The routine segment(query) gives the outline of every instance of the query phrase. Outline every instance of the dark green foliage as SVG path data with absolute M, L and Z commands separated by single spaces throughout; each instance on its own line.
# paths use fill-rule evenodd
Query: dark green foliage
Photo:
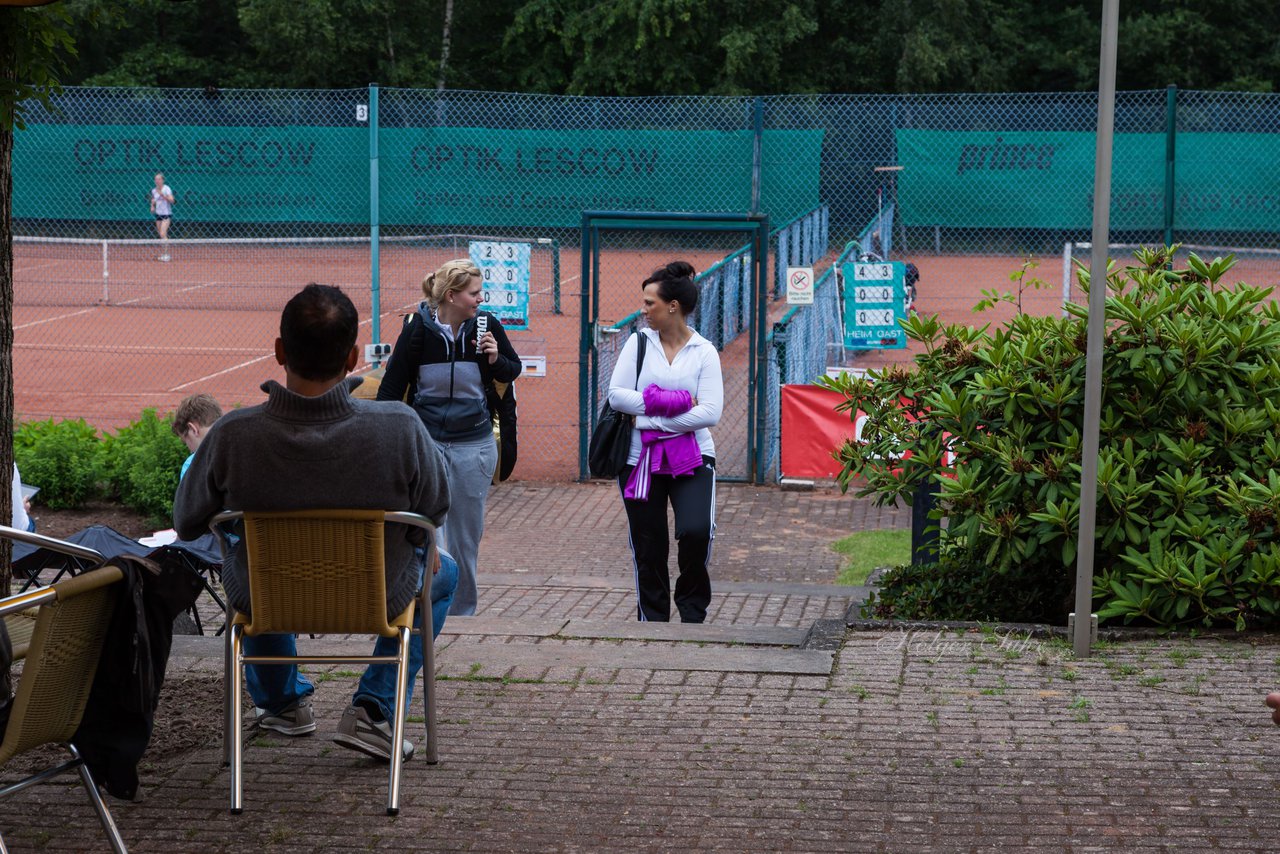
M 938 563 L 897 567 L 885 573 L 863 607 L 862 616 L 883 619 L 895 617 L 926 620 L 969 621 L 1002 621 L 1061 623 L 1063 610 L 1069 602 L 1071 587 L 1064 575 L 1047 575 L 1029 567 L 1018 567 L 1004 574 L 990 572 L 954 557 Z
M 146 409 L 138 420 L 103 440 L 103 469 L 114 492 L 125 505 L 150 516 L 152 520 L 165 526 L 169 524 L 180 467 L 188 452 L 182 441 L 171 432 L 169 418 L 160 419 L 154 410 Z
M 1095 542 L 1095 604 L 1101 618 L 1167 625 L 1189 624 L 1272 627 L 1280 624 L 1280 391 L 1280 313 L 1269 288 L 1219 284 L 1232 260 L 1205 262 L 1192 255 L 1185 270 L 1167 270 L 1170 252 L 1138 252 L 1139 264 L 1109 276 Z M 1015 609 L 990 616 L 1008 620 L 1064 619 L 1073 582 L 1078 537 L 1086 309 L 1071 305 L 1069 318 L 1016 316 L 1004 329 L 941 327 L 935 318 L 914 316 L 904 323 L 909 336 L 927 346 L 912 370 L 897 366 L 859 378 L 826 381 L 869 417 L 860 444 L 848 443 L 838 451 L 845 488 L 861 477 L 860 495 L 907 500 L 920 481 L 937 487 L 943 528 L 939 580 L 918 569 L 890 579 L 877 607 L 902 606 L 934 614 L 944 593 L 979 608 L 987 595 Z M 946 451 L 955 454 L 954 468 L 942 465 Z M 898 609 L 897 616 L 914 617 L 922 614 Z
M 453 1 L 447 88 L 614 96 L 627 95 L 1078 91 L 1097 88 L 1101 6 L 1052 0 L 617 0 L 489 0 L 483 3 Z M 396 86 L 434 88 L 440 75 L 446 0 L 204 0 L 200 2 L 63 0 L 80 53 L 66 81 L 99 85 L 248 88 Z M 1275 4 L 1264 0 L 1206 0 L 1190 5 L 1157 0 L 1127 0 L 1121 6 L 1117 73 L 1127 89 L 1161 88 L 1171 83 L 1183 88 L 1275 91 L 1280 85 L 1280 45 L 1269 27 L 1248 24 L 1272 19 Z M 1222 50 L 1220 33 L 1230 33 L 1230 50 Z
M 14 454 L 24 482 L 41 488 L 37 501 L 54 509 L 76 508 L 97 494 L 101 470 L 101 450 L 97 432 L 82 419 L 55 422 L 50 419 L 18 425 L 14 432 Z

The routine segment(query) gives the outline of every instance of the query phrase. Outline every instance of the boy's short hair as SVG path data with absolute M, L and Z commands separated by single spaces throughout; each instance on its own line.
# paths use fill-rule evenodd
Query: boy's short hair
M 223 413 L 217 401 L 209 393 L 201 393 L 186 397 L 179 404 L 174 414 L 171 427 L 173 433 L 180 438 L 187 432 L 191 424 L 195 423 L 208 428 L 221 417 Z

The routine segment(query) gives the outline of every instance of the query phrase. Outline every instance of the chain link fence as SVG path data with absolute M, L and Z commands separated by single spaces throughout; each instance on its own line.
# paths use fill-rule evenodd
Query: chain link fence
M 585 210 L 761 212 L 771 220 L 768 327 L 783 318 L 786 266 L 815 266 L 819 300 L 790 314 L 769 357 L 795 383 L 841 344 L 838 286 L 825 273 L 848 243 L 919 268 L 917 310 L 963 324 L 1001 319 L 971 314 L 983 290 L 1010 290 L 1010 275 L 1026 263 L 1045 286 L 1026 295 L 1024 310 L 1050 314 L 1075 295 L 1071 265 L 1088 254 L 1096 97 L 1091 93 L 607 98 L 368 88 L 331 91 L 243 91 L 71 88 L 54 98 L 52 110 L 32 109 L 28 129 L 16 134 L 14 160 L 15 296 L 15 393 L 19 418 L 82 417 L 106 429 L 125 425 L 147 406 L 169 412 L 185 394 L 209 390 L 226 406 L 257 403 L 259 383 L 277 372 L 270 353 L 281 305 L 306 281 L 337 284 L 350 294 L 366 320 L 361 343 L 394 340 L 402 316 L 421 300 L 421 279 L 448 259 L 471 255 L 478 244 L 528 246 L 516 286 L 492 292 L 514 304 L 503 320 L 527 367 L 519 386 L 523 448 L 517 478 L 576 479 L 578 424 L 594 390 L 580 383 L 581 213 Z M 1269 284 L 1280 272 L 1280 151 L 1280 95 L 1159 90 L 1117 94 L 1112 239 L 1120 255 L 1136 244 L 1181 241 L 1205 255 L 1237 253 L 1239 278 Z M 606 323 L 620 322 L 637 306 L 640 280 L 658 263 L 688 255 L 702 273 L 715 341 L 727 349 L 741 336 L 741 247 L 711 232 L 677 234 L 659 229 L 618 242 L 602 261 Z M 158 172 L 176 195 L 168 241 L 161 242 L 148 200 Z M 846 352 L 845 363 L 870 368 L 910 357 L 910 351 Z M 769 397 L 759 446 L 777 442 L 776 405 Z

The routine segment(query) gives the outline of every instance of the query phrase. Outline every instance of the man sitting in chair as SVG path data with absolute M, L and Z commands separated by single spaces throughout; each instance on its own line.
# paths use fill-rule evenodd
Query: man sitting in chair
M 211 518 L 223 510 L 385 509 L 418 512 L 439 526 L 449 506 L 449 491 L 438 449 L 415 412 L 403 403 L 357 400 L 350 393 L 361 381 L 347 376 L 357 363 L 358 313 L 349 298 L 337 287 L 310 284 L 286 303 L 274 352 L 285 373 L 285 386 L 271 380 L 261 385 L 268 397 L 262 405 L 230 411 L 210 428 L 177 492 L 174 507 L 175 529 L 184 540 L 203 535 Z M 259 726 L 293 737 L 316 731 L 310 696 L 315 687 L 292 665 L 248 665 L 246 680 Z M 396 667 L 387 664 L 369 665 L 338 727 L 335 742 L 389 762 Z M 425 550 L 422 529 L 389 524 L 386 535 L 388 616 L 400 614 L 415 596 L 422 581 Z M 230 605 L 247 614 L 252 610 L 242 540 L 233 549 L 221 574 Z M 443 553 L 431 586 L 433 626 L 437 634 L 444 622 L 457 582 L 457 564 Z M 243 639 L 245 655 L 293 655 L 296 649 L 293 635 L 262 635 Z M 409 691 L 423 662 L 422 643 L 411 643 Z M 395 655 L 396 638 L 378 638 L 374 655 Z M 404 740 L 404 759 L 412 757 L 413 743 Z

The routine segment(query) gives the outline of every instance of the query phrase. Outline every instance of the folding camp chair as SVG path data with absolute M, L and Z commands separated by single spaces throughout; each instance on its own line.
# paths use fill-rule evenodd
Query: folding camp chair
M 58 539 L 0 524 L 0 537 L 14 541 L 13 569 L 25 575 L 25 582 L 18 592 L 25 592 L 33 586 L 40 586 L 39 577 L 42 570 L 49 566 L 57 566 L 58 570 L 51 583 L 56 583 L 68 574 L 74 575 L 101 565 L 105 560 L 104 552 L 72 541 Z
M 430 550 L 435 548 L 434 525 L 424 517 L 414 513 L 373 510 L 314 510 L 256 513 L 229 511 L 215 516 L 210 525 L 228 555 L 227 527 L 236 522 L 234 533 L 242 538 L 250 589 L 251 617 L 229 610 L 224 683 L 228 692 L 224 735 L 231 772 L 231 813 L 242 812 L 242 719 L 243 667 L 247 664 L 316 663 L 341 664 L 395 663 L 397 669 L 387 814 L 398 814 L 407 689 L 408 666 L 414 602 L 393 620 L 387 620 L 384 557 L 384 524 L 395 523 L 419 527 L 426 530 Z M 242 637 L 269 634 L 376 634 L 401 640 L 397 656 L 303 655 L 294 656 L 245 656 Z M 434 653 L 429 577 L 419 593 L 424 650 L 423 695 L 426 713 L 427 763 L 437 762 Z
M 29 642 L 22 650 L 24 660 L 22 673 L 6 730 L 0 745 L 0 767 L 16 756 L 46 744 L 61 744 L 69 751 L 72 759 L 0 789 L 0 798 L 69 770 L 76 769 L 115 852 L 126 852 L 126 847 L 82 757 L 70 741 L 80 724 L 91 689 L 122 574 L 118 568 L 108 567 L 79 574 L 38 590 L 0 600 L 0 618 L 36 609 Z M 7 850 L 0 838 L 0 852 Z

